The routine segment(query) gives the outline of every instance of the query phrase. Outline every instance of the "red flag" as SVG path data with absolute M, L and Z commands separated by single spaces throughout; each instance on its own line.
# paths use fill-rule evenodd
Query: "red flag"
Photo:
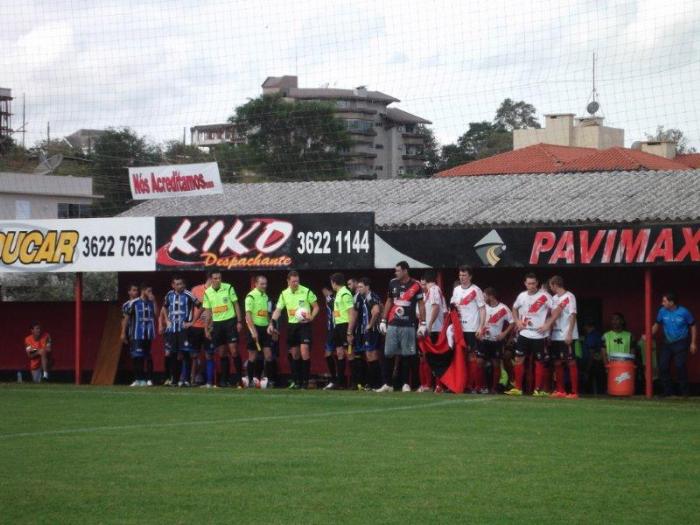
M 462 331 L 459 313 L 453 309 L 445 318 L 445 322 L 436 342 L 433 344 L 429 338 L 421 338 L 418 342 L 419 346 L 422 351 L 436 354 L 444 354 L 450 350 L 447 340 L 447 330 L 450 325 L 454 326 L 454 330 L 455 350 L 451 365 L 440 378 L 440 382 L 447 388 L 454 393 L 463 393 L 466 386 L 467 378 L 466 364 L 464 353 L 466 346 Z

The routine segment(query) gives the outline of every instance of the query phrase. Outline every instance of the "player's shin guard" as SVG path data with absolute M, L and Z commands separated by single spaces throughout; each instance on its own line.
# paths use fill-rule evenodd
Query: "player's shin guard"
M 190 358 L 190 354 L 186 351 L 183 355 L 181 370 L 180 375 L 180 382 L 189 382 Z
M 206 382 L 209 386 L 214 384 L 215 369 L 215 361 L 212 359 L 206 359 Z
M 301 364 L 302 370 L 301 380 L 302 386 L 307 387 L 309 382 L 310 377 L 311 359 L 305 359 L 307 360 L 302 360 Z
M 423 358 L 420 362 L 420 368 L 419 373 L 421 386 L 430 388 L 432 381 L 432 375 L 430 367 L 427 361 L 427 358 Z
M 577 364 L 575 360 L 568 360 L 568 366 L 571 384 L 572 393 L 578 395 L 579 391 L 579 380 L 578 369 Z
M 229 380 L 229 361 L 228 357 L 220 357 L 220 383 L 225 386 Z
M 338 359 L 337 368 L 337 383 L 340 388 L 346 388 L 346 359 Z
M 500 381 L 501 373 L 501 369 L 500 365 L 496 364 L 492 364 L 492 383 L 490 389 L 494 391 L 496 390 Z
M 409 382 L 409 376 L 411 369 L 413 356 L 400 356 L 399 381 L 400 386 Z
M 238 384 L 240 381 L 242 377 L 243 369 L 242 360 L 240 356 L 241 355 L 236 355 L 233 357 L 235 368 L 234 383 Z
M 337 375 L 335 359 L 334 355 L 327 355 L 326 360 L 327 366 L 330 378 L 329 379 L 330 382 L 335 383 L 337 382 Z
M 250 385 L 252 385 L 254 381 L 255 373 L 256 362 L 248 360 L 247 365 L 247 377 Z
M 146 377 L 149 381 L 153 380 L 153 369 L 154 371 L 153 361 L 150 355 L 147 357 L 146 364 Z
M 177 355 L 171 355 L 170 370 L 170 378 L 171 378 L 173 382 L 177 381 L 178 376 L 177 372 L 178 368 L 178 362 Z
M 535 360 L 535 390 L 544 390 L 544 383 L 546 370 L 543 362 L 539 360 Z
M 367 362 L 368 368 L 368 383 L 371 388 L 377 388 L 381 387 L 381 370 L 379 360 Z
M 515 388 L 519 390 L 523 390 L 523 379 L 525 370 L 524 363 L 516 363 L 514 366 L 514 374 Z
M 132 357 L 132 364 L 134 372 L 134 380 L 139 381 L 143 380 L 143 357 Z
M 350 371 L 350 388 L 354 388 L 359 384 L 359 359 L 355 358 L 351 358 L 353 359 L 349 359 Z
M 479 377 L 479 369 L 477 361 L 474 359 L 468 358 L 468 380 L 467 385 L 469 389 L 478 389 Z
M 301 385 L 303 381 L 303 377 L 302 358 L 294 358 L 294 380 L 297 385 Z
M 556 391 L 564 393 L 565 391 L 564 371 L 564 367 L 562 363 L 557 363 L 559 364 L 555 364 L 555 374 L 556 376 L 555 381 L 556 387 Z

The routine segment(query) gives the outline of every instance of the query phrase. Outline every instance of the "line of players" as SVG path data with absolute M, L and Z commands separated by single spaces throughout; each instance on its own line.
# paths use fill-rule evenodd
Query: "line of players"
M 219 359 L 219 386 L 264 386 L 277 382 L 278 322 L 284 311 L 287 318 L 287 345 L 291 374 L 289 388 L 308 388 L 310 372 L 311 324 L 320 312 L 317 295 L 299 282 L 299 274 L 292 270 L 274 308 L 267 294 L 267 278 L 257 275 L 254 288 L 245 296 L 243 316 L 234 287 L 221 281 L 221 272 L 210 272 L 206 282 L 188 291 L 182 278 L 176 275 L 158 313 L 150 286 L 130 287 L 130 300 L 123 305 L 122 340 L 129 344 L 135 372 L 134 386 L 152 385 L 151 341 L 155 338 L 156 319 L 160 333 L 165 335 L 166 385 L 189 386 L 201 367 L 200 355 L 205 355 L 206 387 L 215 387 L 216 355 Z M 448 367 L 451 354 L 418 356 L 417 340 L 425 336 L 436 343 L 449 308 L 431 270 L 426 271 L 420 283 L 410 277 L 408 263 L 397 263 L 384 306 L 366 278 L 345 280 L 342 274 L 332 274 L 329 286 L 324 288 L 328 335 L 324 349 L 330 380 L 324 389 L 347 387 L 346 368 L 350 366 L 350 387 L 385 392 L 401 389 L 408 392 L 420 378 L 420 391 L 441 387 L 437 380 Z M 554 364 L 557 386 L 554 396 L 578 397 L 578 375 L 571 342 L 578 337 L 576 323 L 576 299 L 558 275 L 541 287 L 534 273 L 525 275 L 525 290 L 517 297 L 512 310 L 499 301 L 494 288 L 481 289 L 472 282 L 472 269 L 462 266 L 449 305 L 458 311 L 467 353 L 468 390 L 475 393 L 495 392 L 502 362 L 510 372 L 511 356 L 503 351 L 506 342 L 514 342 L 513 387 L 505 394 L 522 396 L 526 357 L 531 356 L 535 359 L 534 396 L 545 396 L 549 361 Z M 244 320 L 247 334 L 248 359 L 245 367 L 238 352 L 238 339 Z M 564 366 L 569 368 L 571 393 L 564 391 Z M 453 326 L 449 328 L 448 341 L 454 346 Z M 491 382 L 484 376 L 488 365 L 492 368 Z M 229 356 L 235 369 L 231 377 Z

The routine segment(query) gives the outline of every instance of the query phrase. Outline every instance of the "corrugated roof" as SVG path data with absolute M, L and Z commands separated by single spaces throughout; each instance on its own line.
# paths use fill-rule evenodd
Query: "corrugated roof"
M 409 179 L 391 179 L 387 180 L 225 184 L 223 195 L 147 201 L 125 212 L 125 216 L 157 216 L 345 212 L 374 212 L 377 228 L 384 229 L 488 226 L 567 223 L 572 224 L 693 221 L 700 219 L 700 171 L 654 171 L 507 175 L 455 178 Z
M 438 173 L 437 177 L 451 177 L 485 175 L 528 173 L 553 173 L 558 172 L 563 164 L 596 151 L 595 149 L 554 145 L 540 143 L 528 147 L 506 152 L 460 165 Z

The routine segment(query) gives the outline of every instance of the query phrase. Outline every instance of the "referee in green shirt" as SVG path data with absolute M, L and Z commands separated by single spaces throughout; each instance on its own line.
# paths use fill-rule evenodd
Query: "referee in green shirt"
M 239 387 L 242 373 L 242 362 L 237 347 L 239 333 L 242 329 L 241 314 L 240 308 L 235 290 L 230 284 L 222 282 L 222 275 L 220 270 L 214 270 L 209 273 L 211 285 L 205 290 L 202 303 L 207 315 L 206 335 L 212 341 L 212 345 L 218 349 L 221 367 L 220 386 L 228 386 L 229 368 L 229 354 L 233 357 L 236 373 L 232 386 Z
M 293 270 L 288 273 L 287 281 L 288 287 L 281 293 L 272 316 L 272 322 L 268 327 L 268 334 L 272 335 L 276 331 L 275 324 L 285 309 L 288 323 L 287 332 L 287 341 L 292 377 L 289 387 L 291 389 L 307 388 L 310 374 L 310 348 L 312 336 L 311 323 L 319 313 L 319 308 L 316 295 L 307 287 L 300 285 L 299 273 Z
M 269 318 L 269 299 L 266 292 L 268 283 L 266 277 L 258 274 L 255 278 L 255 287 L 246 295 L 244 303 L 246 325 L 250 335 L 248 339 L 248 363 L 247 368 L 248 386 L 254 386 L 256 364 L 259 352 L 263 352 L 264 360 L 264 376 L 269 379 L 271 375 L 271 367 L 273 359 L 271 348 L 271 337 L 267 330 L 270 323 Z
M 355 313 L 354 306 L 354 298 L 352 293 L 345 284 L 345 276 L 341 273 L 333 273 L 330 278 L 332 288 L 335 294 L 333 310 L 334 327 L 333 332 L 333 343 L 336 349 L 336 354 L 338 362 L 337 383 L 336 387 L 342 389 L 346 388 L 346 363 L 348 360 L 352 361 L 352 344 L 353 334 L 349 329 L 351 318 L 354 318 Z M 356 371 L 353 368 L 352 378 L 355 385 L 358 379 Z M 354 363 L 351 366 L 357 367 Z

